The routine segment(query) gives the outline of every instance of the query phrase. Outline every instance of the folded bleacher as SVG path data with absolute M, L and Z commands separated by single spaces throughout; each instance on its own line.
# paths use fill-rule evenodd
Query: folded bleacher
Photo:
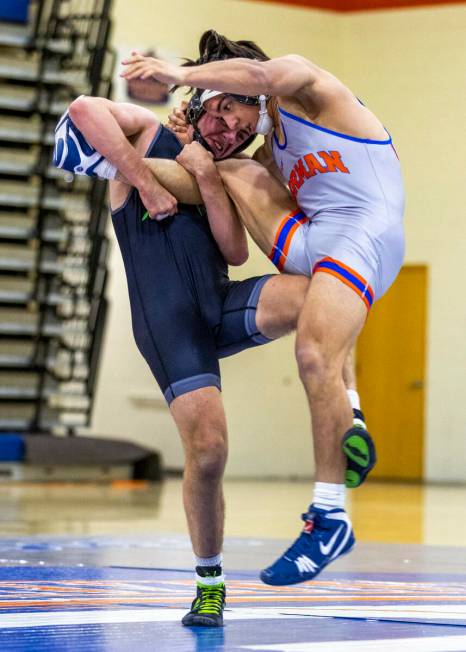
M 16 0 L 0 9 L 0 432 L 50 433 L 67 434 L 89 424 L 106 309 L 105 289 L 108 242 L 104 232 L 108 212 L 105 200 L 105 185 L 97 179 L 75 178 L 52 167 L 53 130 L 58 118 L 70 101 L 82 93 L 110 97 L 114 55 L 109 47 L 110 23 L 110 0 L 47 0 L 29 3 Z

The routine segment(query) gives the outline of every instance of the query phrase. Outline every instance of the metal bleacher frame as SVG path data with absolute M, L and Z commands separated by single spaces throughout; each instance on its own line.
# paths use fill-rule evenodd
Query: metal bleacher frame
M 90 423 L 98 364 L 107 309 L 105 294 L 108 242 L 105 231 L 108 214 L 104 183 L 97 179 L 75 178 L 52 168 L 53 128 L 69 102 L 82 93 L 110 97 L 115 56 L 109 45 L 111 29 L 111 0 L 40 0 L 31 3 L 30 21 L 28 26 L 0 23 L 0 399 L 0 432 L 13 431 L 70 434 Z

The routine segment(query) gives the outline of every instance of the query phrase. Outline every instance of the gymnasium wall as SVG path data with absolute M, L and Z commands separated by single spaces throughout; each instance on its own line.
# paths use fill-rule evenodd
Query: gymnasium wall
M 466 304 L 463 284 L 466 254 L 466 215 L 464 197 L 466 139 L 464 125 L 466 98 L 466 50 L 464 46 L 466 31 L 466 6 L 452 6 L 360 13 L 345 16 L 346 27 L 342 44 L 340 75 L 355 92 L 359 93 L 383 120 L 393 135 L 403 167 L 407 193 L 406 227 L 408 263 L 428 264 L 429 270 L 426 397 L 425 476 L 429 480 L 466 481 L 466 338 Z
M 466 69 L 466 55 L 462 45 L 466 22 L 465 6 L 451 6 L 342 14 L 267 3 L 232 0 L 174 0 L 165 4 L 139 0 L 137 13 L 127 0 L 114 0 L 114 42 L 123 53 L 134 47 L 158 46 L 161 51 L 178 56 L 195 56 L 198 39 L 203 30 L 213 27 L 233 38 L 253 38 L 272 56 L 296 51 L 335 73 L 374 110 L 392 132 L 403 164 L 408 195 L 407 220 L 407 263 L 426 263 L 430 268 L 426 440 L 426 478 L 436 480 L 466 480 L 466 402 L 463 397 L 466 362 L 466 306 L 462 284 L 466 239 L 460 177 L 464 169 L 461 139 L 463 131 L 462 116 L 466 91 L 460 73 Z M 309 476 L 313 471 L 308 414 L 293 355 L 293 337 L 288 338 L 222 362 L 224 397 L 230 433 L 230 457 L 228 471 L 231 476 Z M 96 434 L 127 437 L 161 450 L 168 467 L 182 467 L 182 453 L 178 437 L 162 397 L 132 340 L 126 284 L 119 252 L 115 243 L 111 258 L 110 311 L 92 428 Z M 269 262 L 252 247 L 250 261 L 232 275 L 237 278 L 273 271 Z M 167 111 L 159 111 L 162 120 Z

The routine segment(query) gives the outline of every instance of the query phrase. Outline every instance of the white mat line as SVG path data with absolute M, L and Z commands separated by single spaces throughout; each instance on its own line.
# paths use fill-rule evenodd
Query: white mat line
M 99 610 L 54 611 L 31 613 L 6 613 L 0 614 L 0 629 L 13 628 L 26 628 L 65 625 L 100 624 L 142 622 L 179 622 L 189 609 L 169 608 L 158 608 Z M 278 618 L 294 619 L 303 617 L 299 614 L 282 615 L 283 609 L 275 608 L 237 608 L 226 613 L 225 618 L 229 620 L 256 620 Z
M 439 636 L 437 637 L 423 637 L 363 640 L 314 642 L 273 644 L 263 645 L 241 646 L 244 651 L 291 652 L 336 652 L 349 652 L 353 651 L 364 652 L 466 652 L 466 636 Z
M 75 610 L 30 612 L 22 613 L 0 613 L 0 629 L 65 625 L 146 622 L 179 622 L 188 609 L 160 607 L 142 607 L 137 609 Z M 436 620 L 448 618 L 450 620 L 466 620 L 466 612 L 453 611 L 456 605 L 441 605 L 434 611 L 431 607 L 417 606 L 411 609 L 400 607 L 395 609 L 376 607 L 364 609 L 353 609 L 294 607 L 239 607 L 226 610 L 225 619 L 230 621 L 239 620 L 293 619 L 307 617 L 352 617 L 364 619 L 384 618 L 405 619 L 419 618 L 425 621 L 429 619 Z

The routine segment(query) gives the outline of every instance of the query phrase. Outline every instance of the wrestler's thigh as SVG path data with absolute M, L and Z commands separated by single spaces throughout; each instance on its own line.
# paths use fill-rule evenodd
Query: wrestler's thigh
M 255 242 L 267 256 L 271 251 L 277 230 L 284 217 L 290 213 L 297 210 L 297 206 L 284 184 L 280 182 L 263 166 L 255 161 L 244 159 L 229 159 L 219 163 L 218 167 L 223 183 L 239 214 L 241 219 Z
M 185 450 L 190 450 L 199 446 L 205 446 L 207 439 L 219 439 L 225 446 L 227 441 L 227 432 L 226 419 L 220 390 L 214 387 L 204 387 L 181 395 L 174 399 L 170 406 L 170 410 L 180 433 Z
M 203 387 L 215 387 L 220 389 L 220 373 L 216 351 L 215 337 L 188 293 L 176 286 L 172 278 L 172 286 L 168 281 L 163 293 L 154 287 L 152 291 L 134 293 L 131 299 L 133 329 L 136 343 L 152 372 L 169 404 L 177 397 Z
M 256 319 L 258 330 L 270 339 L 275 339 L 292 331 L 296 328 L 299 316 L 301 312 L 309 286 L 309 278 L 298 275 L 281 274 L 272 276 L 265 284 L 260 296 L 257 308 Z
M 349 287 L 335 276 L 325 273 L 316 273 L 311 280 L 309 289 L 298 321 L 296 346 L 298 354 L 300 349 L 310 347 L 319 350 L 324 359 L 328 361 L 335 367 L 340 367 L 354 344 L 367 318 L 367 307 L 358 295 Z
M 216 336 L 217 356 L 221 358 L 236 354 L 243 350 L 264 344 L 271 340 L 263 334 L 257 324 L 257 308 L 264 288 L 273 276 L 265 275 L 264 276 L 254 277 L 241 281 L 228 281 L 225 290 L 220 323 L 215 330 Z

